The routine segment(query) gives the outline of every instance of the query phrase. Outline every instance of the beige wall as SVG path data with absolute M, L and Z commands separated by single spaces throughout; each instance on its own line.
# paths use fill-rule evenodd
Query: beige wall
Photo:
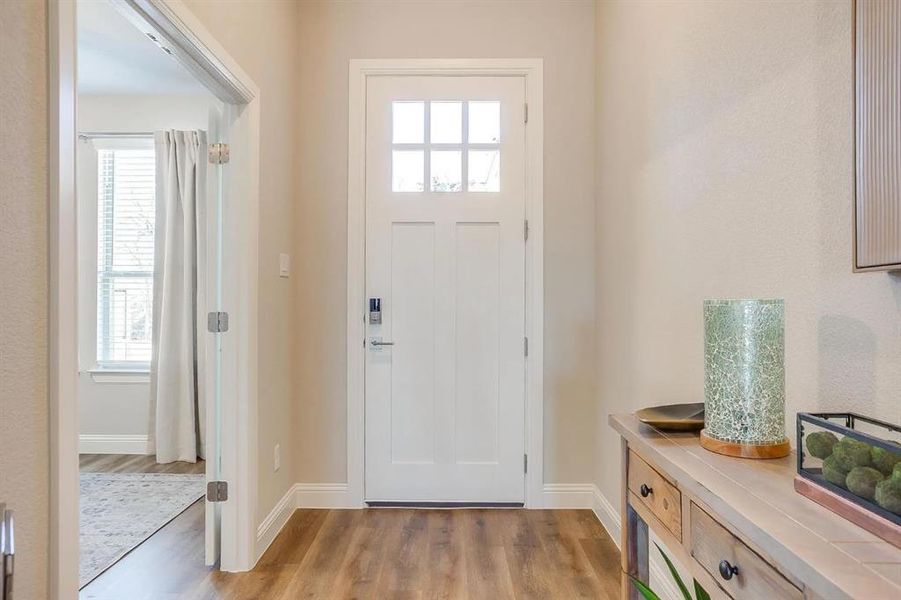
M 0 308 L 0 382 L 0 499 L 17 511 L 17 598 L 46 598 L 48 542 L 47 265 L 46 24 L 45 3 L 38 0 L 0 1 L 0 140 L 17 142 L 0 144 L 0 266 Z M 295 114 L 296 4 L 277 0 L 234 3 L 187 0 L 190 7 L 258 83 L 263 93 L 261 194 L 260 303 L 260 470 L 258 520 L 262 519 L 296 479 L 293 464 L 292 391 L 290 373 L 295 368 L 291 340 L 294 288 L 290 281 L 278 278 L 278 254 L 292 249 Z M 283 445 L 282 468 L 277 475 L 272 473 L 272 447 L 277 441 Z
M 295 214 L 298 306 L 303 307 L 296 322 L 297 352 L 295 378 L 299 412 L 296 420 L 298 473 L 300 482 L 341 482 L 346 480 L 346 266 L 348 61 L 353 58 L 451 57 L 456 58 L 544 58 L 545 73 L 545 366 L 545 481 L 550 482 L 585 482 L 591 479 L 593 457 L 594 205 L 593 172 L 594 138 L 594 4 L 590 1 L 461 2 L 428 0 L 397 2 L 372 1 L 304 2 L 300 4 L 299 114 L 298 144 L 299 202 Z
M 0 131 L 0 311 L 0 502 L 5 502 L 15 511 L 17 540 L 16 591 L 18 598 L 45 598 L 47 593 L 48 546 L 48 414 L 47 387 L 48 369 L 47 346 L 48 276 L 47 237 L 46 46 L 45 3 L 36 1 L 0 2 Z
M 291 335 L 295 314 L 293 280 L 280 278 L 278 272 L 279 254 L 292 252 L 295 194 L 295 136 L 298 130 L 296 115 L 296 94 L 297 20 L 295 3 L 276 0 L 256 0 L 252 2 L 227 2 L 208 0 L 187 0 L 186 4 L 257 84 L 261 91 L 261 117 L 259 335 L 259 420 L 258 461 L 259 476 L 257 522 L 261 522 L 296 479 L 294 469 L 294 430 L 290 416 L 294 413 L 292 375 L 296 368 Z M 279 473 L 273 473 L 273 446 L 281 443 L 282 464 Z M 240 202 L 240 198 L 229 197 L 229 201 Z
M 598 3 L 597 223 L 598 375 L 599 409 L 597 431 L 599 461 L 596 480 L 604 494 L 617 506 L 619 477 L 618 442 L 606 423 L 607 414 L 662 403 L 703 400 L 702 299 L 723 297 L 782 297 L 786 304 L 786 417 L 793 437 L 793 417 L 798 410 L 855 410 L 897 422 L 901 419 L 901 279 L 890 274 L 851 274 L 852 98 L 850 2 L 609 2 Z

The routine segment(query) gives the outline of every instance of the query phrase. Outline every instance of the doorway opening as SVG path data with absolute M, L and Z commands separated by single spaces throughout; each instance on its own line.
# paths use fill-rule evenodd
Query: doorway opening
M 225 166 L 208 161 L 208 138 L 223 131 L 224 104 L 180 64 L 156 36 L 137 27 L 138 17 L 129 9 L 108 2 L 76 1 L 77 51 L 76 175 L 79 462 L 79 587 L 86 595 L 125 595 L 121 582 L 141 579 L 141 571 L 154 571 L 149 558 L 164 538 L 187 555 L 181 563 L 190 569 L 217 562 L 216 553 L 207 551 L 204 497 L 207 480 L 217 476 L 205 459 L 216 462 L 215 419 L 206 417 L 218 411 L 219 354 L 206 329 L 205 314 L 218 304 L 220 233 L 216 226 L 222 195 L 219 172 Z M 143 546 L 154 537 L 153 549 Z
M 149 545 L 171 565 L 239 571 L 251 568 L 259 556 L 255 529 L 256 340 L 259 137 L 259 89 L 183 4 L 152 0 L 103 0 L 99 2 L 50 0 L 49 11 L 51 119 L 50 254 L 51 492 L 51 596 L 72 599 L 80 588 L 117 597 L 135 595 L 117 583 L 137 584 L 145 594 L 161 566 L 141 561 L 140 552 Z M 169 534 L 191 530 L 190 542 L 176 535 L 176 553 L 159 548 Z M 125 577 L 112 575 L 115 569 L 131 569 Z

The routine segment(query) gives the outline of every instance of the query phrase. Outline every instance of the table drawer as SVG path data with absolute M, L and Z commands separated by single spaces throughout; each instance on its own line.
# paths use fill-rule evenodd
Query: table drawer
M 690 506 L 691 556 L 734 598 L 803 599 L 803 593 L 768 563 L 704 511 L 692 502 Z
M 628 475 L 628 488 L 639 497 L 641 501 L 673 534 L 677 539 L 682 540 L 681 492 L 638 455 L 630 450 L 629 454 Z

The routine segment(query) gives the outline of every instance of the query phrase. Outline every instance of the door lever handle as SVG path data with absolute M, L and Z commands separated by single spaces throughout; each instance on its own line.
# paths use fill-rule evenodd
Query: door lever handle
M 378 339 L 373 339 L 369 341 L 372 346 L 393 346 L 395 342 L 376 340 Z

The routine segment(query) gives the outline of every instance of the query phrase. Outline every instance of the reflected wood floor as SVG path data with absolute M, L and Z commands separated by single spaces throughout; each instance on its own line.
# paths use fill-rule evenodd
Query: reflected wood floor
M 82 593 L 82 598 L 109 600 L 116 599 L 242 599 L 352 598 L 369 599 L 408 598 L 458 598 L 494 600 L 504 598 L 569 599 L 573 598 L 616 599 L 620 592 L 619 552 L 590 510 L 424 510 L 402 509 L 331 510 L 298 509 L 253 571 L 238 574 L 222 573 L 203 567 L 203 504 L 198 503 L 117 564 Z

